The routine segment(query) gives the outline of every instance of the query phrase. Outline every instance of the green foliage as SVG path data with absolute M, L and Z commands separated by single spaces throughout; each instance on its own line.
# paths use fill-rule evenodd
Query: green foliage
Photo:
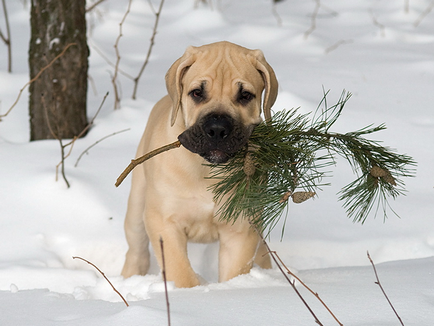
M 298 114 L 297 109 L 277 112 L 270 121 L 259 124 L 254 130 L 249 140 L 249 144 L 225 165 L 212 165 L 211 177 L 217 182 L 211 187 L 216 201 L 222 204 L 218 213 L 221 219 L 232 222 L 239 218 L 247 218 L 260 230 L 271 229 L 275 226 L 288 204 L 289 198 L 298 203 L 311 197 L 327 184 L 323 182 L 323 178 L 331 176 L 327 168 L 336 165 L 335 157 L 340 156 L 346 159 L 357 176 L 356 180 L 344 187 L 339 194 L 348 215 L 356 222 L 364 222 L 374 207 L 376 215 L 380 207 L 387 218 L 388 197 L 394 198 L 405 192 L 404 185 L 400 178 L 414 175 L 410 167 L 416 165 L 410 156 L 395 153 L 389 148 L 381 146 L 378 141 L 367 140 L 364 136 L 386 129 L 385 124 L 375 127 L 369 126 L 356 131 L 343 134 L 331 132 L 330 129 L 338 119 L 351 94 L 344 91 L 337 103 L 327 108 L 327 91 L 311 120 L 308 114 Z

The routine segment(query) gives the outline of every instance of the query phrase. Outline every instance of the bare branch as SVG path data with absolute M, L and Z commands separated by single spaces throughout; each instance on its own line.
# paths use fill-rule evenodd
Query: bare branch
M 321 326 L 323 326 L 323 325 L 319 320 L 311 308 L 307 303 L 295 286 L 295 281 L 291 281 L 291 280 L 288 275 L 284 271 L 277 258 L 276 257 L 275 252 L 271 251 L 271 250 L 268 244 L 264 238 L 261 232 L 256 228 L 257 233 L 258 233 L 261 238 L 263 243 L 266 247 L 268 252 L 272 258 L 276 265 L 278 267 L 282 274 L 291 286 L 298 296 L 303 303 L 314 318 L 316 323 Z
M 105 279 L 110 285 L 115 292 L 119 295 L 126 305 L 128 308 L 129 304 L 128 303 L 118 290 L 116 289 L 110 281 L 105 275 L 96 265 L 85 259 L 77 256 L 74 256 L 71 258 L 75 259 L 79 259 L 87 263 L 95 268 Z
M 167 283 L 166 275 L 165 260 L 164 251 L 163 240 L 161 236 L 160 238 L 160 246 L 162 258 L 162 273 L 164 284 L 165 290 L 166 306 L 167 310 L 168 326 L 172 325 L 171 324 L 170 313 L 170 306 L 168 294 Z
M 97 6 L 106 0 L 98 0 L 87 8 L 86 9 L 86 13 L 91 11 Z
M 273 1 L 272 4 L 272 12 L 275 17 L 277 21 L 277 26 L 280 27 L 282 26 L 282 20 L 277 10 L 277 1 Z
M 367 255 L 370 262 L 373 268 L 375 274 L 376 280 L 375 284 L 377 284 L 380 288 L 385 297 L 392 309 L 396 316 L 400 322 L 402 326 L 404 326 L 402 320 L 395 309 L 388 297 L 380 282 L 374 263 L 370 256 L 369 252 L 367 252 Z
M 102 50 L 98 48 L 95 44 L 90 44 L 90 47 L 98 53 L 111 67 L 116 68 L 116 64 L 110 61 L 110 59 L 104 54 Z M 134 77 L 118 67 L 118 73 L 119 73 L 132 80 L 134 80 Z
M 414 22 L 414 26 L 417 27 L 427 15 L 431 12 L 434 7 L 434 1 L 431 1 L 431 2 L 428 6 L 421 14 L 418 19 Z
M 3 9 L 4 13 L 6 28 L 6 38 L 0 30 L 0 36 L 6 45 L 8 49 L 8 72 L 11 73 L 12 71 L 12 63 L 11 44 L 10 26 L 9 23 L 8 14 L 5 0 L 2 0 Z
M 335 50 L 341 45 L 353 43 L 353 40 L 339 40 L 339 41 L 329 47 L 325 49 L 325 53 L 327 54 Z
M 151 38 L 150 41 L 150 45 L 144 62 L 140 70 L 138 75 L 134 79 L 134 88 L 132 96 L 132 99 L 136 99 L 136 95 L 139 81 L 149 61 L 153 47 L 155 43 L 155 37 L 157 33 L 157 29 L 162 9 L 164 2 L 164 0 L 160 0 L 160 5 L 157 12 L 154 13 L 156 17 L 153 29 L 153 33 Z M 151 8 L 153 8 L 152 6 L 151 4 Z
M 1 115 L 0 116 L 0 121 L 9 114 L 16 105 L 18 102 L 22 94 L 26 87 L 32 83 L 40 77 L 43 72 L 47 69 L 57 60 L 62 56 L 63 56 L 67 49 L 72 46 L 78 44 L 74 43 L 70 43 L 64 48 L 62 52 L 58 55 L 48 64 L 39 71 L 36 76 L 25 84 L 20 90 L 16 100 L 15 101 L 5 114 Z
M 98 140 L 93 144 L 85 149 L 79 156 L 75 164 L 75 167 L 77 167 L 79 162 L 84 155 L 84 154 L 88 154 L 88 151 L 99 143 L 106 139 L 118 134 L 122 133 L 123 132 L 128 131 L 131 129 L 129 128 L 123 130 L 115 132 L 102 138 Z
M 318 293 L 309 288 L 300 278 L 290 271 L 288 267 L 286 266 L 277 253 L 278 252 L 273 251 L 273 254 L 276 255 L 277 258 L 282 265 L 287 271 L 288 274 L 290 275 L 294 278 L 318 299 L 321 303 L 336 321 L 340 326 L 344 326 L 343 325 L 337 318 L 330 309 L 320 297 Z
M 116 55 L 116 60 L 114 74 L 112 78 L 112 83 L 113 85 L 115 98 L 114 109 L 116 109 L 120 108 L 120 97 L 118 92 L 118 88 L 116 78 L 117 80 L 118 70 L 119 64 L 121 59 L 118 47 L 120 39 L 123 35 L 122 33 L 123 25 L 130 11 L 132 0 L 129 0 L 127 10 L 124 15 L 119 25 L 119 34 L 117 38 L 114 46 Z
M 173 149 L 178 148 L 182 145 L 181 144 L 179 140 L 170 144 L 163 146 L 148 153 L 136 159 L 131 160 L 131 162 L 118 178 L 115 184 L 116 187 L 118 187 L 133 169 L 138 165 L 155 156 L 164 152 Z
M 309 29 L 304 33 L 304 38 L 307 39 L 312 32 L 316 29 L 316 20 L 319 10 L 321 6 L 320 0 L 314 0 L 316 3 L 314 10 L 311 16 L 311 25 Z
M 379 28 L 381 32 L 380 32 L 382 37 L 385 37 L 385 25 L 379 23 L 374 14 L 372 9 L 370 9 L 369 12 L 371 16 L 373 23 L 373 24 Z

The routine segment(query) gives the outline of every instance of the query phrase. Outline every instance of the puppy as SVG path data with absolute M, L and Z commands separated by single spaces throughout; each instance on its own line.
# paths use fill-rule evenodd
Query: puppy
M 207 178 L 211 170 L 205 163 L 225 163 L 246 144 L 254 127 L 262 121 L 261 112 L 263 107 L 265 119 L 271 119 L 270 110 L 277 96 L 278 83 L 274 72 L 260 50 L 252 50 L 227 42 L 220 42 L 197 47 L 191 47 L 171 66 L 166 75 L 167 95 L 156 104 L 151 113 L 137 152 L 137 157 L 179 139 L 183 146 L 179 149 L 163 153 L 137 167 L 133 172 L 131 189 L 125 223 L 126 238 L 129 246 L 122 274 L 125 278 L 136 274 L 145 275 L 149 267 L 149 242 L 151 243 L 160 267 L 163 265 L 159 239 L 163 239 L 167 281 L 174 281 L 176 287 L 193 287 L 201 283 L 190 265 L 187 253 L 187 242 L 211 243 L 219 240 L 219 281 L 225 281 L 241 274 L 248 273 L 254 263 L 263 268 L 271 268 L 270 258 L 259 236 L 246 219 L 239 219 L 233 224 L 220 221 L 217 212 L 220 206 L 214 202 L 212 192 L 208 190 L 213 181 Z

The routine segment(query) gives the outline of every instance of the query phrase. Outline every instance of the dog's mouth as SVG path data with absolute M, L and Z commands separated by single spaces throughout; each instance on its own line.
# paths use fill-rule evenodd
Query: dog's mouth
M 225 163 L 234 155 L 230 155 L 220 150 L 216 149 L 217 150 L 212 150 L 207 153 L 203 155 L 200 155 L 204 158 L 210 163 L 215 164 L 220 164 Z
M 246 127 L 237 122 L 228 115 L 209 114 L 177 137 L 184 147 L 190 151 L 198 154 L 210 163 L 215 164 L 220 164 L 225 163 L 239 151 L 247 142 L 254 127 Z

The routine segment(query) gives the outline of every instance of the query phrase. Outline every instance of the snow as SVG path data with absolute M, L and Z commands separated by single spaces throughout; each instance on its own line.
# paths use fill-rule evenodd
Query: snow
M 280 85 L 275 110 L 301 106 L 301 112 L 314 111 L 322 96 L 323 89 L 330 89 L 329 103 L 334 103 L 344 89 L 354 93 L 336 126 L 337 131 L 345 132 L 373 124 L 387 123 L 388 129 L 374 136 L 385 144 L 411 156 L 418 162 L 416 177 L 404 180 L 409 194 L 390 203 L 401 218 L 392 215 L 386 220 L 370 217 L 364 225 L 355 224 L 347 218 L 335 194 L 353 178 L 351 169 L 340 161 L 333 172 L 332 184 L 313 200 L 289 208 L 283 240 L 279 224 L 268 242 L 293 272 L 318 293 L 344 325 L 399 325 L 398 321 L 375 282 L 375 276 L 366 254 L 367 250 L 376 264 L 380 280 L 405 325 L 434 325 L 434 177 L 432 166 L 434 159 L 434 91 L 434 11 L 418 21 L 431 2 L 427 0 L 410 1 L 410 10 L 406 14 L 403 2 L 379 1 L 322 1 L 316 19 L 316 28 L 307 36 L 316 1 L 284 1 L 274 4 L 282 25 L 273 13 L 271 2 L 261 0 L 211 1 L 211 7 L 192 0 L 168 1 L 164 5 L 151 59 L 140 82 L 137 101 L 131 99 L 133 82 L 120 73 L 119 82 L 122 95 L 121 110 L 114 110 L 111 76 L 114 70 L 99 52 L 114 63 L 116 59 L 113 47 L 127 6 L 126 2 L 106 0 L 88 15 L 90 55 L 88 110 L 90 119 L 95 114 L 106 92 L 110 94 L 88 135 L 76 142 L 70 156 L 66 160 L 66 175 L 72 187 L 68 189 L 60 176 L 55 181 L 55 166 L 61 161 L 58 141 L 29 142 L 29 131 L 26 88 L 15 108 L 0 123 L 0 319 L 3 325 L 165 325 L 167 317 L 163 283 L 154 259 L 150 275 L 122 279 L 119 275 L 127 247 L 123 231 L 123 221 L 129 189 L 129 178 L 118 188 L 113 187 L 115 180 L 132 158 L 153 104 L 165 94 L 164 75 L 171 63 L 181 55 L 187 46 L 226 40 L 252 48 L 261 48 L 276 72 Z M 315 325 L 314 320 L 277 268 L 267 271 L 254 268 L 250 273 L 224 283 L 217 283 L 217 245 L 189 245 L 191 263 L 204 280 L 204 285 L 191 289 L 176 289 L 169 283 L 172 325 Z M 15 101 L 20 89 L 28 82 L 29 3 L 9 0 L 8 6 L 12 37 L 13 73 L 7 74 L 6 46 L 0 44 L 0 113 L 4 114 Z M 146 0 L 134 0 L 119 43 L 122 71 L 136 77 L 145 58 L 155 18 Z M 298 288 L 325 326 L 336 323 L 314 297 L 298 284 Z M 96 264 L 130 303 L 128 309 L 105 280 L 90 265 L 71 257 L 80 256 Z M 101 138 L 124 129 L 129 130 L 110 137 L 94 147 L 74 166 L 80 154 Z

